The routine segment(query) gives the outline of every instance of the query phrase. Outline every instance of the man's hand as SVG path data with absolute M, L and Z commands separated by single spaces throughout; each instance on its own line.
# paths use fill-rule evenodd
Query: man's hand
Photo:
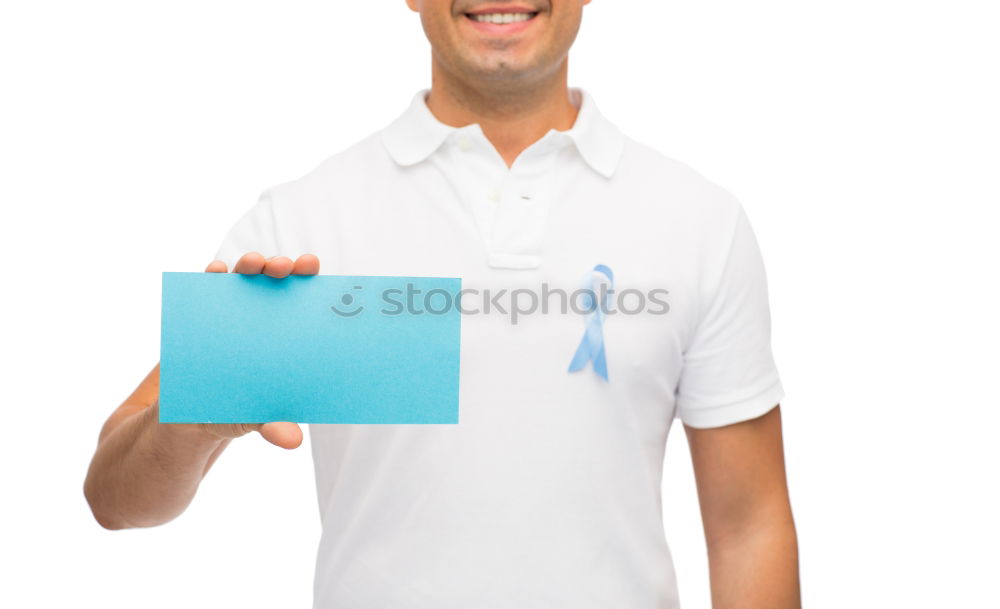
M 84 486 L 84 493 L 95 517 L 102 526 L 111 529 L 153 526 L 169 521 L 187 508 L 206 472 L 232 439 L 257 430 L 268 442 L 287 449 L 299 447 L 303 433 L 297 424 L 288 422 L 272 422 L 261 424 L 159 424 L 159 364 L 157 364 L 127 399 L 112 413 L 103 426 Z M 265 259 L 260 253 L 250 252 L 241 257 L 232 271 L 243 274 L 262 274 L 281 279 L 293 274 L 314 276 L 319 270 L 319 258 L 308 253 L 294 261 L 282 256 Z M 205 268 L 207 272 L 227 272 L 226 263 L 215 260 Z
M 234 266 L 233 272 L 247 275 L 262 274 L 281 279 L 291 275 L 316 275 L 319 270 L 319 261 L 316 256 L 309 254 L 302 255 L 293 262 L 290 258 L 282 256 L 271 257 L 266 259 L 256 251 L 242 256 Z M 283 448 L 292 449 L 300 446 L 303 436 L 300 428 L 296 423 L 282 422 L 272 422 L 263 424 L 198 424 L 200 428 L 222 439 L 236 438 L 256 430 L 268 441 Z M 225 262 L 217 260 L 207 265 L 206 272 L 226 273 L 227 269 Z

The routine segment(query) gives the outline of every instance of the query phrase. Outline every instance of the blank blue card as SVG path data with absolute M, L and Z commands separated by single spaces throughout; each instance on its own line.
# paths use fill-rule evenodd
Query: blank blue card
M 166 423 L 260 423 L 280 420 L 301 423 L 458 424 L 460 319 L 458 303 L 461 279 L 320 275 L 283 278 L 227 273 L 163 272 L 160 372 L 160 421 Z

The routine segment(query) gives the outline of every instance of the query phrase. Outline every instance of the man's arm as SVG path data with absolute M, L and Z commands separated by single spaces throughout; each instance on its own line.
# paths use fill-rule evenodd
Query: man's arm
M 84 485 L 85 496 L 96 519 L 103 527 L 110 529 L 153 526 L 164 523 L 178 516 L 190 503 L 204 475 L 232 439 L 256 430 L 271 443 L 284 448 L 295 448 L 302 442 L 302 432 L 296 424 L 283 422 L 243 425 L 159 424 L 159 363 L 135 390 L 110 416 L 100 432 L 97 448 L 90 465 Z M 287 257 L 266 258 L 257 253 L 247 253 L 235 264 L 233 272 L 248 274 L 266 274 L 280 279 L 291 274 L 317 274 L 320 261 L 313 255 L 303 255 L 293 262 Z M 215 261 L 205 270 L 209 272 L 226 272 L 225 262 Z
M 702 429 L 685 426 L 693 463 L 709 557 L 713 609 L 797 609 L 801 606 L 799 585 L 797 541 L 787 489 L 782 443 L 780 407 L 776 407 L 762 417 L 727 426 Z

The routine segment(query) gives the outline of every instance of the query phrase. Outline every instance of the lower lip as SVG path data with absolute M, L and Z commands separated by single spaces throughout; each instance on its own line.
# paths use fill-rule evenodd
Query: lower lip
M 530 26 L 538 17 L 537 12 L 535 16 L 527 20 L 505 24 L 499 24 L 488 22 L 483 22 L 477 21 L 467 16 L 462 15 L 464 19 L 478 31 L 486 34 L 495 35 L 511 35 L 521 32 Z

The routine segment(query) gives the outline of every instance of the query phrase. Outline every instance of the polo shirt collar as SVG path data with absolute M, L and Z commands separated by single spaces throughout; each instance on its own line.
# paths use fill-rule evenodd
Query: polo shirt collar
M 460 129 L 445 124 L 438 120 L 428 108 L 425 99 L 431 89 L 424 88 L 415 93 L 408 108 L 380 132 L 382 141 L 393 160 L 404 167 L 421 162 L 434 153 L 449 136 Z M 600 113 L 593 99 L 584 88 L 570 88 L 571 101 L 578 107 L 578 115 L 570 130 L 560 132 L 570 138 L 580 155 L 591 168 L 606 178 L 610 178 L 615 172 L 624 147 L 624 137 L 620 130 Z

